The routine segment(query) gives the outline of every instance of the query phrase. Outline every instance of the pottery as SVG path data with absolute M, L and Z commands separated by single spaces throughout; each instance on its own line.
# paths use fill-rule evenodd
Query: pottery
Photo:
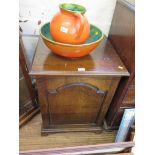
M 59 5 L 60 10 L 52 19 L 50 23 L 50 32 L 54 40 L 62 43 L 77 44 L 84 43 L 87 39 L 89 37 L 90 29 L 90 25 L 88 22 L 88 21 L 84 15 L 84 14 L 86 11 L 85 7 L 75 4 L 70 4 L 64 3 Z
M 83 57 L 83 56 L 87 55 L 97 47 L 102 40 L 104 36 L 101 30 L 95 26 L 90 24 L 90 34 L 88 38 L 85 43 L 80 44 L 76 45 L 63 43 L 58 42 L 54 40 L 50 33 L 50 23 L 47 23 L 43 25 L 40 30 L 41 38 L 42 36 L 43 41 L 48 48 L 53 52 L 56 54 L 64 57 L 73 58 Z

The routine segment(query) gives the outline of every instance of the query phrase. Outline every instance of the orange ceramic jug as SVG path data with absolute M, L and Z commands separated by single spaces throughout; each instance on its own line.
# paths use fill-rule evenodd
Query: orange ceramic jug
M 87 39 L 89 36 L 90 29 L 90 25 L 88 22 L 88 21 L 84 15 L 84 14 L 86 11 L 85 7 L 75 4 L 68 4 L 64 3 L 59 5 L 60 10 L 53 18 L 50 23 L 50 32 L 54 40 L 59 42 L 71 44 L 77 44 L 84 43 Z

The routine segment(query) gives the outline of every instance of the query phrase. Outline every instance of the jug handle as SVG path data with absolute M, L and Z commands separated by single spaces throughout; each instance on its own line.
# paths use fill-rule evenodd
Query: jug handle
M 84 27 L 84 19 L 82 14 L 80 13 L 74 13 L 75 16 L 79 18 L 80 22 L 80 27 L 78 31 L 78 36 L 77 34 L 76 38 L 79 38 L 81 35 L 83 31 Z

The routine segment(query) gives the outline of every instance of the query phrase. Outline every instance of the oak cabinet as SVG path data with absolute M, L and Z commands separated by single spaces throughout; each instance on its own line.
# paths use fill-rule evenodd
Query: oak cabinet
M 115 49 L 117 53 L 130 73 L 130 77 L 122 77 L 119 84 L 116 92 L 109 109 L 105 120 L 105 125 L 107 129 L 115 129 L 119 127 L 123 113 L 124 108 L 134 108 L 135 104 L 135 9 L 134 4 L 129 3 L 125 0 L 117 0 L 112 22 L 108 38 Z
M 102 131 L 103 127 L 103 121 L 109 107 L 114 94 L 121 77 L 130 75 L 124 65 L 116 53 L 114 49 L 106 38 L 103 41 L 91 54 L 82 58 L 76 59 L 70 59 L 61 57 L 56 55 L 47 49 L 43 42 L 41 38 L 40 38 L 37 46 L 30 74 L 36 78 L 36 82 L 37 86 L 42 118 L 42 134 L 45 134 L 57 132 L 82 131 L 91 131 L 98 132 Z

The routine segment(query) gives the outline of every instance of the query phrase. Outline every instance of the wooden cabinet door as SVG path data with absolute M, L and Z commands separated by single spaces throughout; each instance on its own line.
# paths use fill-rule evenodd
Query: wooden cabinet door
M 47 95 L 49 106 L 50 120 L 50 124 L 90 124 L 95 125 L 96 122 L 98 118 L 98 115 L 102 106 L 105 96 L 106 92 L 99 89 L 89 84 L 85 83 L 80 83 L 76 82 L 78 83 L 71 83 L 58 88 L 57 90 L 49 90 Z
M 119 82 L 120 78 L 121 77 L 99 76 L 49 76 L 51 77 L 46 76 L 47 77 L 41 77 L 37 79 L 37 84 L 39 99 L 40 104 L 43 123 L 42 126 L 42 133 L 58 132 L 79 131 L 103 131 L 103 120 L 110 104 L 115 91 Z

